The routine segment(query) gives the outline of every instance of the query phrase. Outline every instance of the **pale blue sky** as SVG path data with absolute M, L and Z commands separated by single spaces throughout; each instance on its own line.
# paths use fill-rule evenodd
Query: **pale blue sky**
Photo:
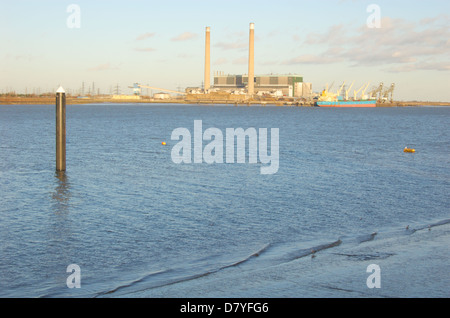
M 249 22 L 255 22 L 255 74 L 279 74 L 290 73 L 301 74 L 306 82 L 312 82 L 314 90 L 319 91 L 328 83 L 355 82 L 354 89 L 370 81 L 371 85 L 396 83 L 395 98 L 402 100 L 417 100 L 450 101 L 450 2 L 446 0 L 414 1 L 363 1 L 341 0 L 293 1 L 237 0 L 121 1 L 94 0 L 82 1 L 48 1 L 1 0 L 0 13 L 0 35 L 2 43 L 0 50 L 0 92 L 12 89 L 22 93 L 40 87 L 42 92 L 56 90 L 59 84 L 69 90 L 79 90 L 83 81 L 87 90 L 92 83 L 104 93 L 109 93 L 110 87 L 119 84 L 123 93 L 132 93 L 127 87 L 137 82 L 163 88 L 174 89 L 202 85 L 204 69 L 204 35 L 206 25 L 211 27 L 211 70 L 234 74 L 247 74 Z M 381 28 L 369 28 L 366 21 L 373 12 L 366 12 L 369 4 L 375 4 L 381 9 Z M 71 3 L 80 6 L 80 28 L 69 28 L 66 23 L 70 15 L 66 9 Z

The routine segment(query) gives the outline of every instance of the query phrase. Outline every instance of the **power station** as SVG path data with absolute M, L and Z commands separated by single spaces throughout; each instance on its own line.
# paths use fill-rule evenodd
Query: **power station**
M 184 95 L 187 100 L 198 99 L 207 100 L 208 98 L 216 99 L 217 95 L 221 95 L 220 99 L 245 100 L 250 100 L 256 97 L 296 97 L 309 96 L 312 92 L 311 83 L 303 83 L 303 77 L 295 74 L 293 75 L 255 75 L 254 70 L 255 63 L 254 58 L 255 24 L 250 22 L 249 31 L 248 74 L 236 75 L 232 75 L 217 71 L 214 72 L 213 85 L 211 87 L 211 27 L 207 26 L 205 30 L 205 45 L 204 78 L 203 87 L 187 87 L 184 92 L 154 87 L 137 83 L 129 87 L 133 89 L 134 95 L 141 95 L 141 88 L 146 88 L 160 91 L 158 96 L 164 94 L 165 99 L 170 97 L 169 93 L 180 95 Z
M 340 101 L 345 99 L 354 101 L 364 99 L 374 100 L 374 96 L 378 97 L 378 101 L 383 101 L 389 98 L 392 104 L 393 96 L 394 84 L 387 90 L 383 91 L 382 82 L 379 87 L 371 91 L 368 98 L 364 97 L 366 86 L 360 99 L 356 96 L 359 91 L 355 91 L 352 97 L 349 97 L 349 92 L 353 84 L 349 88 L 344 90 L 345 97 L 340 95 L 345 83 L 343 84 L 336 94 L 330 91 L 327 83 L 327 86 L 320 95 L 312 93 L 312 84 L 303 82 L 303 76 L 296 74 L 287 74 L 277 75 L 271 74 L 255 75 L 255 42 L 255 25 L 252 21 L 249 26 L 248 67 L 248 74 L 226 74 L 222 71 L 214 71 L 213 82 L 211 84 L 211 27 L 207 26 L 205 30 L 205 48 L 204 71 L 204 79 L 202 87 L 187 87 L 184 92 L 165 89 L 135 83 L 132 87 L 135 95 L 140 95 L 142 87 L 144 88 L 161 91 L 153 95 L 153 99 L 165 99 L 170 100 L 170 94 L 183 95 L 183 99 L 188 102 L 242 102 L 249 103 L 257 101 L 280 100 L 293 100 L 297 98 L 297 103 L 315 103 L 315 99 L 324 103 L 328 103 L 337 104 L 345 104 Z
M 186 93 L 193 94 L 228 93 L 228 94 L 244 96 L 250 99 L 258 96 L 265 97 L 269 96 L 274 97 L 296 97 L 309 96 L 312 92 L 311 83 L 303 83 L 303 77 L 297 74 L 291 75 L 255 75 L 254 70 L 255 63 L 254 56 L 255 24 L 250 22 L 249 31 L 248 74 L 226 74 L 220 71 L 214 72 L 213 86 L 211 88 L 211 82 L 210 77 L 211 73 L 210 66 L 210 38 L 211 28 L 206 26 L 205 43 L 205 65 L 204 88 L 192 87 L 186 89 Z

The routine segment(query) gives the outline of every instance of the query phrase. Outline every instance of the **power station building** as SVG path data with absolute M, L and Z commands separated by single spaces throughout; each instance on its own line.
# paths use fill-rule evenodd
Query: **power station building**
M 303 83 L 303 77 L 295 74 L 293 75 L 254 75 L 254 90 L 257 95 L 269 94 L 279 96 L 298 97 L 303 96 L 305 89 L 302 87 L 309 83 Z M 214 89 L 224 90 L 237 93 L 248 88 L 248 75 L 234 75 L 224 74 L 221 72 L 216 72 L 214 75 Z
M 236 95 L 245 95 L 251 98 L 255 96 L 288 97 L 310 97 L 312 92 L 312 87 L 311 83 L 303 83 L 303 77 L 297 74 L 281 75 L 254 75 L 254 38 L 255 27 L 254 23 L 250 23 L 249 32 L 249 43 L 248 74 L 240 75 L 232 75 L 221 72 L 214 72 L 213 86 L 210 85 L 210 47 L 211 43 L 210 38 L 211 28 L 206 26 L 205 43 L 205 62 L 204 85 L 202 88 L 190 87 L 185 90 L 186 94 L 206 95 L 213 93 L 223 92 Z

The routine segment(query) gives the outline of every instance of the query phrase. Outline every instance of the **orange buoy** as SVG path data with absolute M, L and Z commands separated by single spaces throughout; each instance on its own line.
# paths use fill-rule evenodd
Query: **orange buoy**
M 162 145 L 166 145 L 166 142 L 162 142 Z
M 414 153 L 415 151 L 416 150 L 411 148 L 405 147 L 404 150 L 404 152 Z

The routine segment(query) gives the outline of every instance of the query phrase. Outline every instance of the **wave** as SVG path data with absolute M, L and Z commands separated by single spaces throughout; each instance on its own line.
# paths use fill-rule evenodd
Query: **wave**
M 320 251 L 338 246 L 342 243 L 342 239 L 338 239 L 338 240 L 327 243 L 316 245 L 310 247 L 298 249 L 297 243 L 290 247 L 283 247 L 284 251 L 283 255 L 278 258 L 279 259 L 274 259 L 275 262 L 282 263 L 290 262 L 307 256 L 314 255 Z
M 445 219 L 429 224 L 420 224 L 413 227 L 408 225 L 405 227 L 406 233 L 407 234 L 412 234 L 416 232 L 417 231 L 426 230 L 424 229 L 430 230 L 435 227 L 441 226 L 446 224 L 450 223 L 450 219 Z
M 270 244 L 266 244 L 261 248 L 242 259 L 217 267 L 207 268 L 209 266 L 201 264 L 191 267 L 184 266 L 179 268 L 164 270 L 153 272 L 133 281 L 121 285 L 111 290 L 101 292 L 97 293 L 95 297 L 99 297 L 107 295 L 111 295 L 122 290 L 134 288 L 141 284 L 146 285 L 138 290 L 128 290 L 127 293 L 134 293 L 140 291 L 166 286 L 191 280 L 206 276 L 220 271 L 229 268 L 241 265 L 253 258 L 260 256 L 263 252 L 267 250 Z M 151 281 L 148 285 L 144 283 Z
M 373 233 L 365 235 L 358 236 L 357 240 L 359 242 L 357 243 L 362 243 L 374 240 L 376 235 L 377 235 L 377 232 L 373 232 Z
M 109 290 L 97 293 L 94 297 L 116 297 L 124 295 L 142 292 L 152 289 L 163 287 L 200 278 L 239 266 L 246 265 L 243 269 L 250 271 L 282 264 L 298 260 L 301 258 L 311 256 L 313 259 L 319 252 L 339 247 L 343 245 L 357 246 L 375 240 L 378 236 L 379 232 L 371 232 L 373 233 L 343 237 L 323 243 L 315 244 L 311 244 L 306 247 L 298 247 L 306 243 L 296 242 L 292 242 L 266 243 L 260 248 L 243 257 L 226 255 L 220 255 L 212 256 L 199 260 L 195 260 L 182 266 L 169 269 L 154 271 L 139 278 L 128 282 L 122 283 L 118 286 Z M 373 251 L 369 253 L 359 254 L 348 252 L 344 249 L 331 254 L 343 256 L 356 261 L 364 261 L 378 259 L 384 259 L 396 255 L 392 253 Z M 414 227 L 401 230 L 395 230 L 383 233 L 384 237 L 389 237 L 407 234 L 408 235 L 420 230 L 429 229 L 450 223 L 450 219 L 446 219 L 426 225 L 419 225 Z
M 421 230 L 426 228 L 431 229 L 431 228 L 443 225 L 450 223 L 450 219 L 445 219 L 440 221 L 427 225 L 429 226 L 425 226 L 421 228 L 416 229 L 418 230 Z
M 122 289 L 124 289 L 128 287 L 131 287 L 143 281 L 148 278 L 153 277 L 170 272 L 170 270 L 160 270 L 162 271 L 158 271 L 150 273 L 143 277 L 125 284 L 119 286 L 111 290 L 103 292 L 98 293 L 97 296 L 112 294 Z

